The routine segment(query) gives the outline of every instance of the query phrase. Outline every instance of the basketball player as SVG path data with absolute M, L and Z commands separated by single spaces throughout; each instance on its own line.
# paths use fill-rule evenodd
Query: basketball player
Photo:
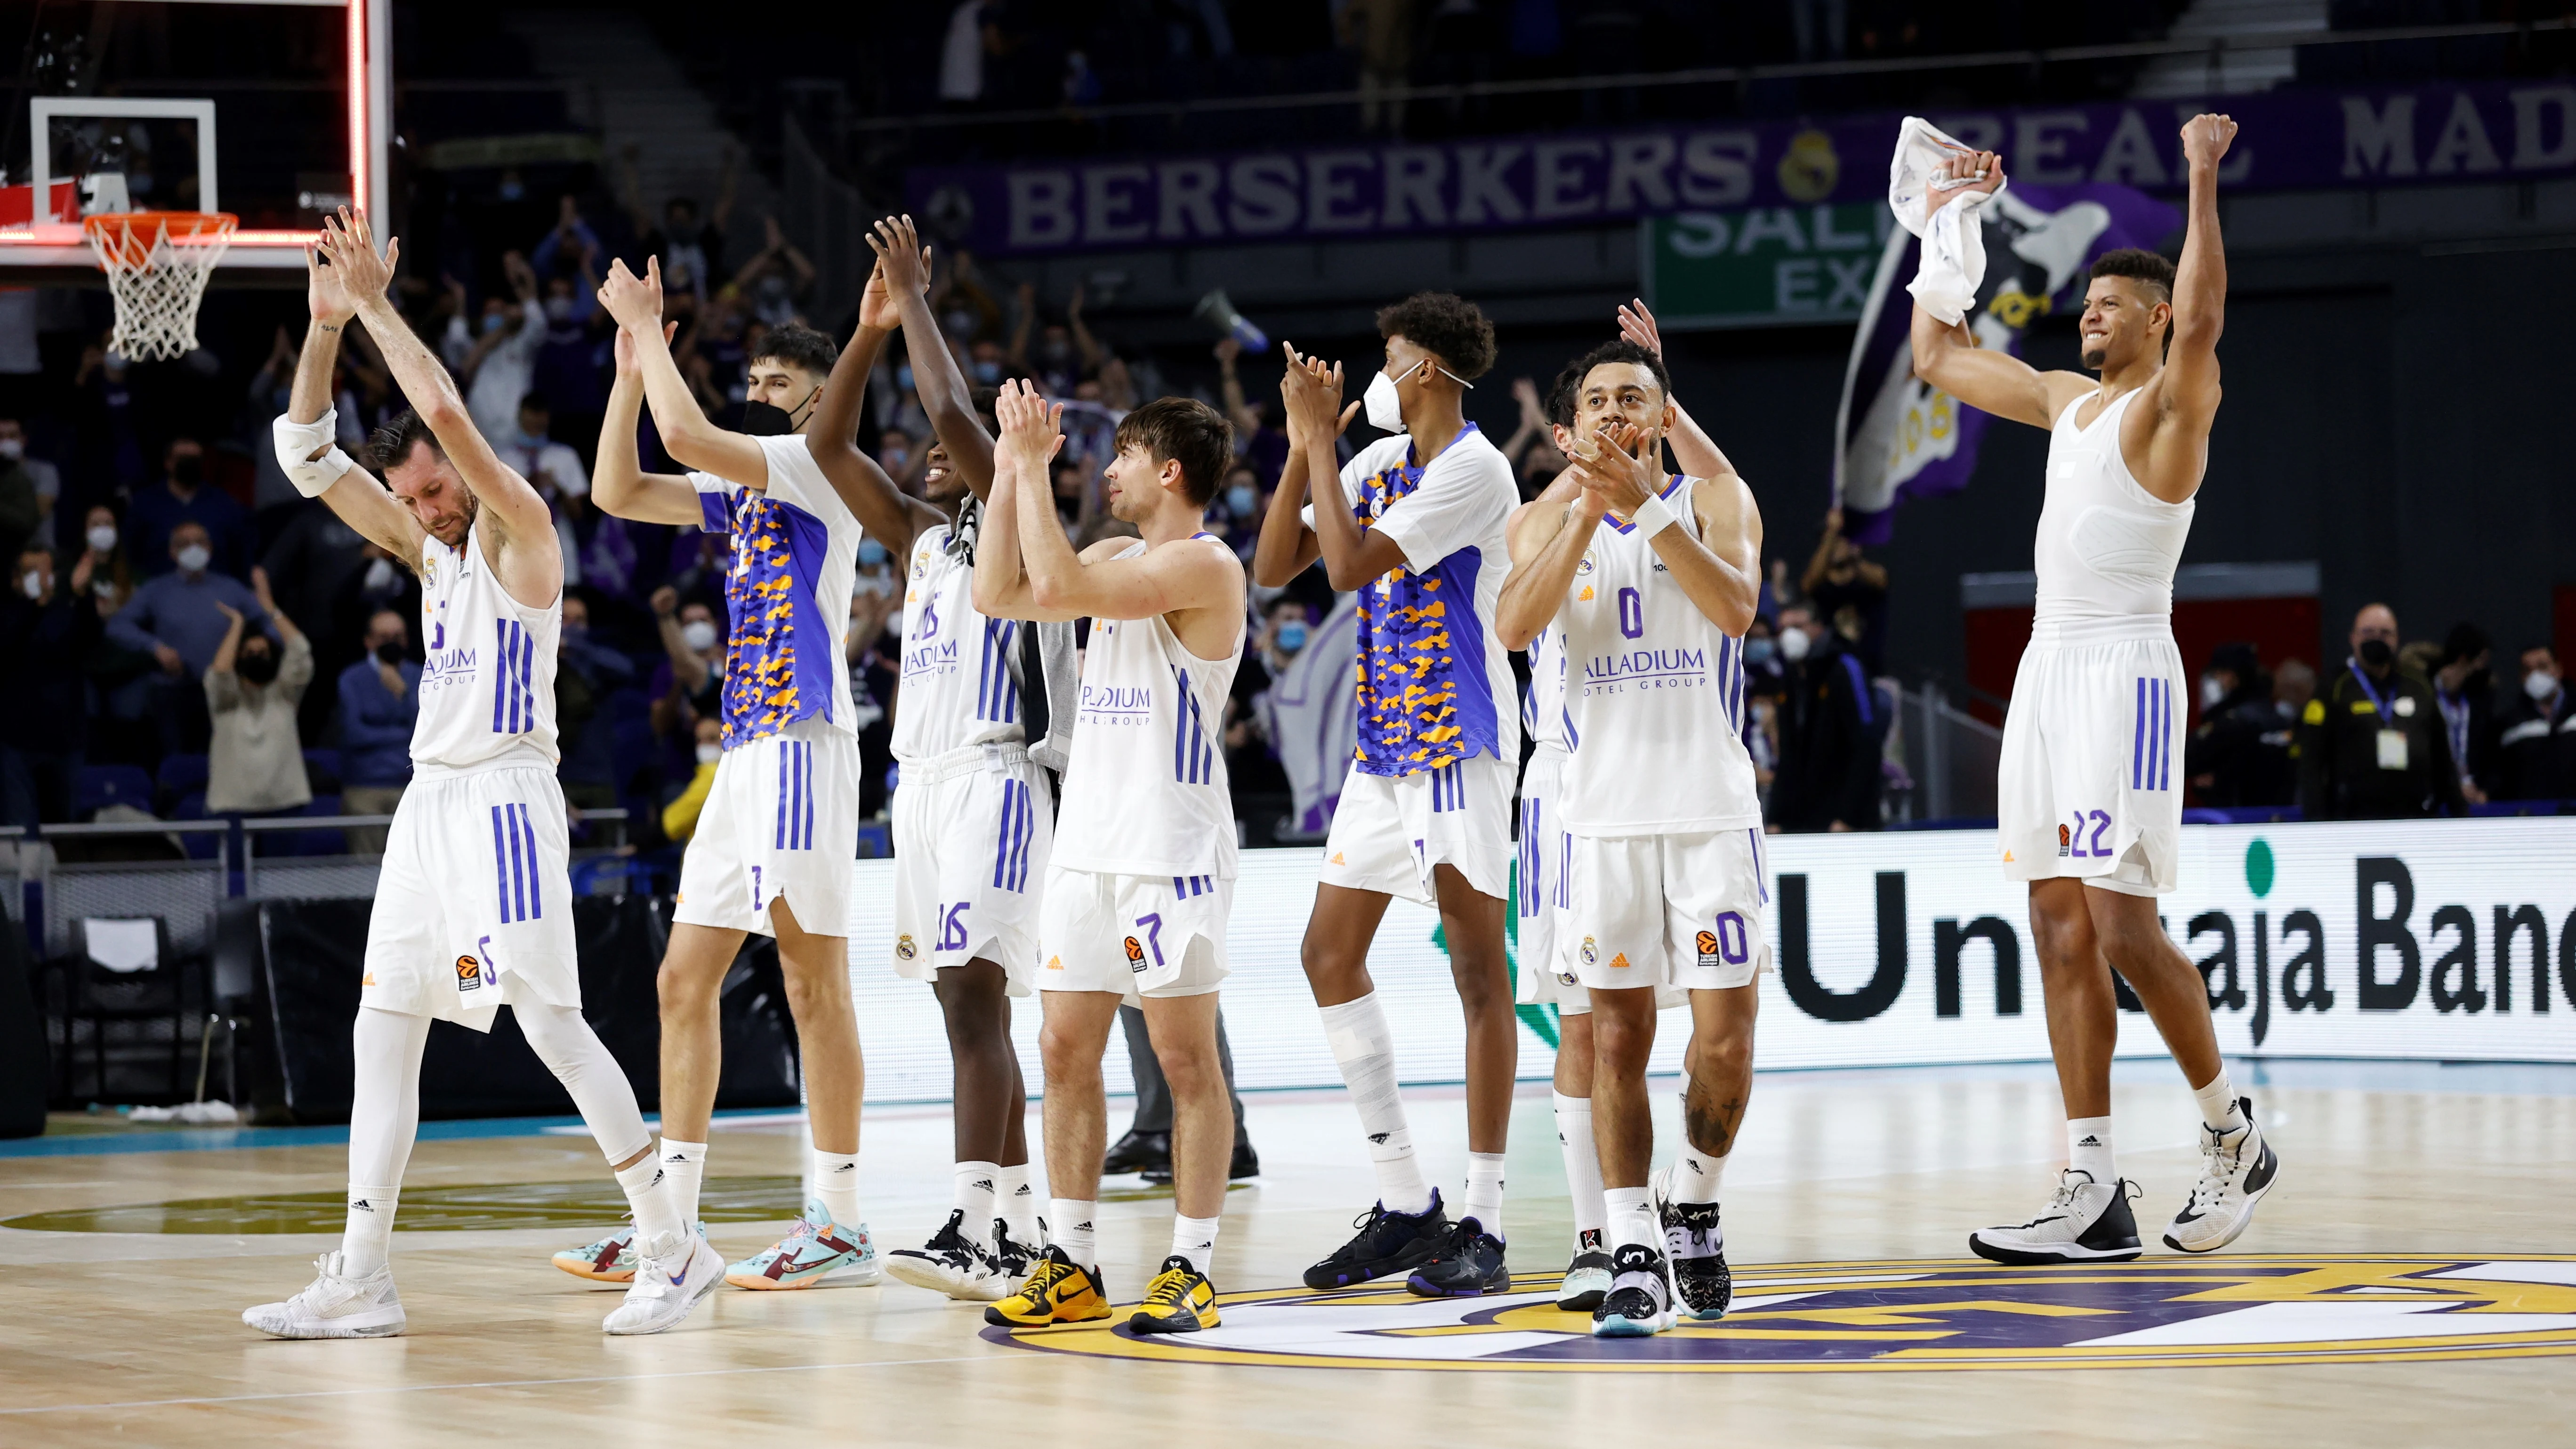
M 861 524 L 848 499 L 856 497 L 884 522 L 903 516 L 890 504 L 868 502 L 889 486 L 853 440 L 867 372 L 892 323 L 881 287 L 873 289 L 848 352 L 813 330 L 793 325 L 769 330 L 750 364 L 742 433 L 713 426 L 699 409 L 669 352 L 657 260 L 641 278 L 614 262 L 598 296 L 619 326 L 618 370 L 603 425 L 593 499 L 604 511 L 633 520 L 730 532 L 735 552 L 725 585 L 731 635 L 722 671 L 722 753 L 709 799 L 683 856 L 677 906 L 661 973 L 663 1162 L 679 1185 L 682 1212 L 694 1220 L 720 1066 L 719 987 L 749 932 L 775 936 L 807 1086 L 817 1196 L 782 1242 L 724 1270 L 723 1281 L 758 1290 L 812 1287 L 827 1277 L 872 1282 L 882 1274 L 857 1207 L 857 1157 L 863 1072 L 847 978 L 846 925 L 855 856 L 860 765 L 844 650 Z M 685 476 L 642 473 L 635 452 L 639 404 L 648 405 L 666 451 L 695 470 Z M 712 1279 L 688 1285 L 693 1299 L 713 1289 Z
M 2111 970 L 2128 981 L 2192 1086 L 2204 1120 L 2201 1178 L 2162 1236 L 2178 1252 L 2213 1252 L 2238 1238 L 2275 1179 L 2277 1160 L 2223 1069 L 2202 977 L 2163 931 L 2155 897 L 2176 888 L 2182 793 L 2174 760 L 2183 738 L 2188 683 L 2170 629 L 2171 586 L 2206 465 L 2208 436 L 2221 395 L 2216 349 L 2223 318 L 2225 267 L 2215 199 L 2217 170 L 2237 128 L 2227 116 L 2201 114 L 2182 128 L 2190 207 L 2179 267 L 2143 250 L 2110 251 L 2094 264 L 2080 324 L 2082 364 L 2101 376 L 2037 371 L 1917 304 L 1911 327 L 1916 374 L 1970 406 L 2052 432 L 2036 550 L 2038 590 L 2033 632 L 2015 681 L 1999 772 L 2002 861 L 2007 878 L 2030 882 L 2030 908 L 2068 1131 L 2069 1163 L 2048 1205 L 2029 1222 L 1971 1233 L 1973 1251 L 2005 1264 L 2135 1259 L 2142 1247 L 2112 1150 L 2108 1078 L 2118 1028 Z M 1999 191 L 2004 175 L 1993 152 L 1956 155 L 1926 197 L 1930 214 L 1964 194 Z
M 245 1310 L 245 1324 L 284 1339 L 399 1335 L 406 1322 L 388 1263 L 389 1236 L 418 1121 L 420 1057 L 433 1018 L 487 1032 L 506 1002 L 529 1044 L 565 1086 L 611 1163 L 641 1232 L 646 1272 L 603 1326 L 610 1333 L 655 1332 L 678 1320 L 664 1288 L 722 1266 L 687 1222 L 660 1169 L 628 1079 L 582 1017 L 553 696 L 562 575 L 558 538 L 546 505 L 477 432 L 452 379 L 387 299 L 399 244 L 378 256 L 366 220 L 343 208 L 307 257 L 310 322 L 286 412 L 272 427 L 280 466 L 304 497 L 319 497 L 342 521 L 421 577 L 426 654 L 411 753 L 415 778 L 395 811 L 370 922 L 353 1047 L 349 1206 L 343 1247 L 319 1259 L 317 1280 L 288 1300 Z M 330 386 L 343 329 L 362 317 L 413 409 L 395 416 L 371 440 L 382 483 L 336 447 Z
M 1767 963 L 1758 795 L 1742 737 L 1742 636 L 1758 611 L 1761 522 L 1749 488 L 1720 455 L 1709 477 L 1663 476 L 1656 464 L 1676 417 L 1663 364 L 1651 350 L 1619 340 L 1583 357 L 1568 457 L 1580 493 L 1551 518 L 1542 511 L 1514 534 L 1515 568 L 1504 589 L 1497 626 L 1505 642 L 1527 642 L 1544 626 L 1562 633 L 1566 755 L 1560 810 L 1569 839 L 1570 904 L 1559 926 L 1590 1008 L 1592 1110 L 1613 1253 L 1610 1287 L 1593 1314 L 1597 1337 L 1647 1336 L 1672 1326 L 1677 1311 L 1698 1319 L 1722 1318 L 1732 1293 L 1718 1206 L 1722 1176 L 1749 1094 L 1757 976 Z M 1682 1152 L 1665 1201 L 1647 1204 L 1653 1138 L 1644 1076 L 1662 998 L 1686 991 L 1693 1018 Z
M 1379 1201 L 1356 1220 L 1358 1234 L 1305 1272 L 1307 1286 L 1323 1290 L 1410 1270 L 1407 1288 L 1426 1296 L 1472 1296 L 1509 1289 L 1502 1210 L 1503 1166 L 1519 1039 L 1506 954 L 1513 778 L 1520 746 L 1511 661 L 1490 625 L 1509 558 L 1504 527 L 1519 498 L 1509 462 L 1463 413 L 1464 394 L 1495 360 L 1493 327 L 1475 306 L 1451 293 L 1417 293 L 1377 317 L 1387 359 L 1358 404 L 1342 407 L 1342 370 L 1282 346 L 1288 364 L 1281 387 L 1291 449 L 1256 547 L 1255 575 L 1265 587 L 1283 587 L 1321 556 L 1334 589 L 1359 591 L 1358 747 L 1336 810 L 1301 955 L 1333 1055 L 1356 1104 L 1377 1178 Z M 1453 1224 L 1417 1161 L 1396 1080 L 1393 1036 L 1367 967 L 1367 952 L 1392 895 L 1437 907 L 1465 1019 L 1469 1162 L 1460 1218 Z M 1335 441 L 1360 407 L 1387 436 L 1335 470 Z
M 1141 536 L 1104 539 L 1076 554 L 1053 507 L 1047 465 L 1061 443 L 1060 416 L 1025 383 L 1006 383 L 995 408 L 1003 432 L 988 522 L 976 549 L 974 603 L 988 618 L 1091 622 L 1058 830 L 1039 920 L 1045 1085 L 1043 1115 L 1053 1240 L 1018 1292 L 986 1309 L 987 1322 L 1007 1326 L 1099 1320 L 1111 1313 L 1096 1246 L 1096 1202 L 1107 1140 L 1101 1059 L 1121 1003 L 1139 1005 L 1174 1099 L 1172 1151 L 1176 1216 L 1171 1251 L 1126 1325 L 1134 1333 L 1194 1332 L 1219 1322 L 1209 1272 L 1234 1136 L 1233 1114 L 1218 1056 L 1215 995 L 1228 971 L 1226 933 L 1236 871 L 1235 825 L 1218 730 L 1245 633 L 1246 582 L 1240 560 L 1201 523 L 1231 457 L 1231 427 L 1206 403 L 1167 396 L 1133 410 L 1119 424 L 1106 477 L 1107 506 Z
M 931 984 L 945 1019 L 954 1072 L 954 1202 L 948 1221 L 921 1247 L 889 1251 L 886 1266 L 897 1279 L 965 1300 L 998 1300 L 1028 1271 L 1041 1231 L 1028 1178 L 1024 1088 L 1011 1037 L 1011 997 L 1031 995 L 1037 980 L 1037 897 L 1048 868 L 1055 821 L 1048 771 L 1030 758 L 1026 704 L 1046 683 L 1026 677 L 1023 628 L 1067 629 L 984 616 L 971 599 L 977 537 L 994 472 L 994 443 L 974 410 L 968 385 L 926 303 L 927 260 L 910 217 L 881 220 L 870 238 L 904 329 L 919 395 L 937 435 L 922 481 L 927 503 L 913 501 L 901 520 L 869 525 L 891 552 L 908 559 L 899 701 L 891 746 L 903 772 L 895 797 L 895 974 Z

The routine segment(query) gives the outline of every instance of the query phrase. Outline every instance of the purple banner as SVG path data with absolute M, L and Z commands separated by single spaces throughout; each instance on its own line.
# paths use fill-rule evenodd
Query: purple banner
M 1882 195 L 1899 116 L 1886 113 L 1816 122 L 1710 123 L 1437 142 L 915 169 L 906 180 L 913 211 L 959 218 L 966 246 L 989 253 L 1028 253 L 1585 226 L 1674 211 L 1860 200 Z M 2178 131 L 2184 118 L 2215 105 L 2242 124 L 2221 180 L 2232 191 L 2456 183 L 2576 174 L 2576 83 L 2503 81 L 2399 88 L 2292 90 L 2203 101 L 2146 101 L 2044 108 L 1933 111 L 1926 117 L 1966 144 L 2000 151 L 2016 185 L 2104 184 L 2171 192 L 2181 185 Z

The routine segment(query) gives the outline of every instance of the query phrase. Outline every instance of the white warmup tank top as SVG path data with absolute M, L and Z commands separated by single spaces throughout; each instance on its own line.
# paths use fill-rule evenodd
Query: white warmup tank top
M 2120 449 L 2121 420 L 2142 389 L 2134 389 L 2105 406 L 2089 426 L 2078 427 L 2076 417 L 2091 395 L 2068 405 L 2053 427 L 2047 463 L 2045 495 L 2034 550 L 2036 577 L 2035 620 L 2040 622 L 2151 619 L 2169 624 L 2173 579 L 2194 513 L 2194 502 L 2168 503 L 2153 497 L 2132 476 Z
M 481 543 L 479 521 L 458 550 L 425 536 L 422 547 L 422 637 L 426 645 L 411 754 L 416 774 L 435 775 L 516 764 L 554 769 L 559 759 L 554 696 L 561 597 L 541 608 L 526 607 L 511 598 L 494 575 Z
M 1568 747 L 1566 683 L 1567 663 L 1563 632 L 1556 621 L 1549 622 L 1532 641 L 1529 651 L 1531 685 L 1524 699 L 1522 715 L 1525 734 L 1537 748 L 1563 751 Z
M 1633 527 L 1605 517 L 1597 528 L 1556 620 L 1568 661 L 1565 682 L 1569 755 L 1561 816 L 1569 833 L 1594 837 L 1693 833 L 1758 827 L 1762 819 L 1753 766 L 1742 739 L 1744 700 L 1742 639 L 1722 633 L 1691 601 Z M 1674 476 L 1662 494 L 1682 528 L 1698 536 L 1689 480 Z
M 1163 615 L 1135 620 L 1093 620 L 1088 639 L 1052 860 L 1056 866 L 1092 872 L 1141 876 L 1235 878 L 1237 861 L 1236 833 L 1222 739 L 1224 711 L 1242 647 L 1242 631 L 1224 660 L 1201 659 L 1182 645 Z M 1148 548 L 1141 539 L 1116 557 L 1133 557 Z M 1212 533 L 1193 536 L 1223 547 Z
M 906 580 L 900 694 L 891 747 L 896 760 L 907 763 L 931 760 L 961 748 L 1024 741 L 1022 691 L 1013 667 L 1021 642 L 1022 621 L 987 618 L 974 609 L 971 598 L 972 565 L 949 552 L 953 529 L 944 525 L 925 530 L 915 541 Z

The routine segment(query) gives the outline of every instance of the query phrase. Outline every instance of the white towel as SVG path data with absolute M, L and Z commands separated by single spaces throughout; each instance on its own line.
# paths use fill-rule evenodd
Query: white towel
M 1905 118 L 1891 162 L 1889 204 L 1897 222 L 1923 241 L 1917 278 L 1907 288 L 1924 309 L 1947 324 L 1958 324 L 1973 303 L 1985 275 L 1981 212 L 2005 187 L 1991 193 L 1973 192 L 1957 197 L 1926 221 L 1928 202 L 1935 191 L 1950 189 L 1935 179 L 1938 169 L 1950 159 L 1973 151 L 1917 116 Z

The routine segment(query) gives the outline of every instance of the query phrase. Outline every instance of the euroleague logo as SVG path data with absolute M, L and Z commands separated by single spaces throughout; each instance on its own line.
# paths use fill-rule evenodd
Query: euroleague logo
M 1124 938 L 1124 950 L 1133 973 L 1140 974 L 1146 972 L 1145 955 L 1142 945 L 1135 936 L 1130 935 Z
M 1695 936 L 1695 946 L 1699 965 L 1703 967 L 1713 967 L 1722 963 L 1723 957 L 1720 939 L 1714 931 L 1700 929 Z
M 1739 1265 L 1731 1310 L 1718 1322 L 1689 1321 L 1648 1341 L 1592 1339 L 1588 1315 L 1557 1310 L 1555 1273 L 1515 1275 L 1513 1292 L 1473 1299 L 1422 1300 L 1394 1282 L 1335 1292 L 1272 1290 L 1219 1295 L 1219 1326 L 1186 1336 L 1136 1336 L 1104 1323 L 985 1332 L 990 1341 L 1050 1352 L 1160 1361 L 1280 1367 L 1359 1367 L 1538 1372 L 1879 1372 L 2362 1363 L 2576 1354 L 2576 1256 L 2356 1255 L 2294 1254 L 2015 1268 L 1952 1259 Z

